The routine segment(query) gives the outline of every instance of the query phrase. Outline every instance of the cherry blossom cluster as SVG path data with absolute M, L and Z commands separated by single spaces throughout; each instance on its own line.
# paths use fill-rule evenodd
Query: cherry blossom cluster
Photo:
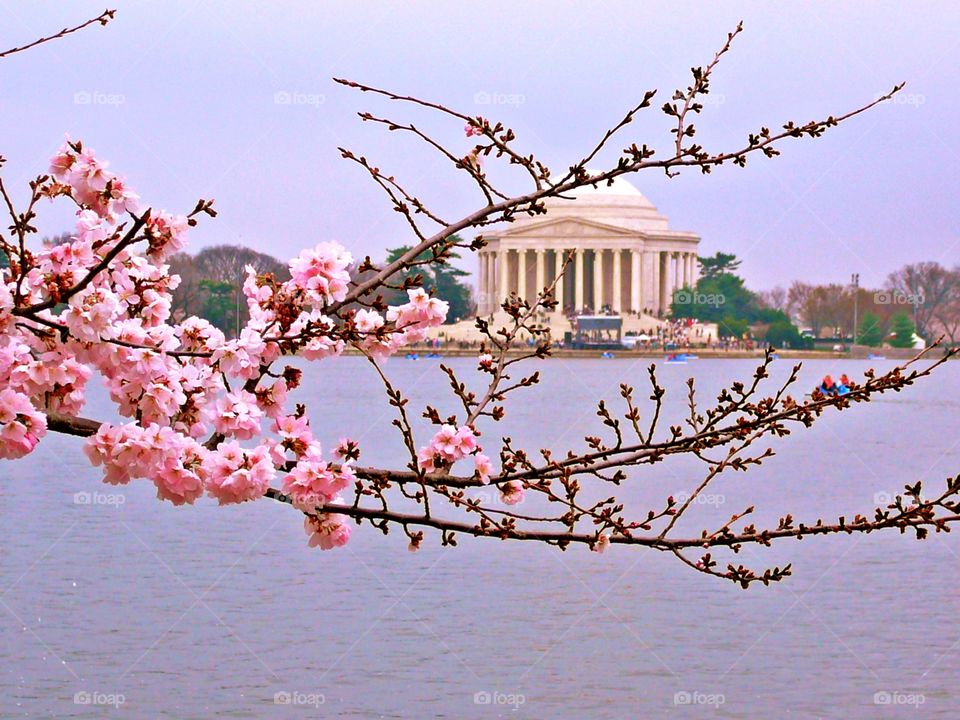
M 181 282 L 164 261 L 185 246 L 194 217 L 142 209 L 139 197 L 90 149 L 69 139 L 51 160 L 50 176 L 42 181 L 40 196 L 69 199 L 76 208 L 76 227 L 68 242 L 29 251 L 7 244 L 3 249 L 12 262 L 0 280 L 0 458 L 19 458 L 31 452 L 47 431 L 47 413 L 78 416 L 84 405 L 86 383 L 96 371 L 125 422 L 102 424 L 84 448 L 92 464 L 103 469 L 105 482 L 119 485 L 140 477 L 155 483 L 158 497 L 176 505 L 191 504 L 206 495 L 225 505 L 262 498 L 280 473 L 282 490 L 305 515 L 309 545 L 328 549 L 343 545 L 351 536 L 346 516 L 319 511 L 357 483 L 352 463 L 360 456 L 356 443 L 346 440 L 325 457 L 303 406 L 288 409 L 302 373 L 297 367 L 272 368 L 285 355 L 312 361 L 337 356 L 350 344 L 378 360 L 422 339 L 446 318 L 448 305 L 418 288 L 408 290 L 408 302 L 381 310 L 332 307 L 348 298 L 353 257 L 341 244 L 323 241 L 290 261 L 290 279 L 282 283 L 248 269 L 243 289 L 251 319 L 234 339 L 199 317 L 171 323 L 171 292 Z M 482 478 L 493 471 L 469 428 L 461 428 L 445 439 L 430 442 L 447 465 L 471 453 Z

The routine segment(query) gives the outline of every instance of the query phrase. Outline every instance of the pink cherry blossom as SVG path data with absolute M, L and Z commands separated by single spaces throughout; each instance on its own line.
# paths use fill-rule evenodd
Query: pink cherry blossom
M 516 505 L 522 503 L 524 496 L 524 486 L 518 481 L 509 481 L 499 485 L 501 495 L 500 498 L 503 503 L 509 505 Z
M 458 428 L 452 425 L 443 425 L 427 446 L 420 448 L 418 456 L 421 466 L 429 471 L 433 471 L 454 463 L 477 449 L 476 436 L 472 428 L 465 426 Z
M 348 518 L 344 514 L 332 514 L 306 515 L 304 522 L 304 528 L 308 538 L 309 547 L 319 547 L 323 550 L 328 550 L 345 545 L 349 540 L 351 533 L 351 527 L 348 523 Z
M 162 212 L 151 216 L 146 223 L 146 229 L 149 239 L 148 255 L 155 260 L 162 260 L 179 251 L 185 246 L 188 226 L 187 218 L 180 216 L 176 216 Z
M 216 452 L 209 455 L 205 464 L 205 471 L 208 475 L 206 486 L 210 495 L 218 500 L 221 505 L 237 503 L 257 499 L 263 496 L 275 476 L 275 468 L 270 458 L 269 447 L 259 446 L 251 451 L 244 450 L 236 442 L 226 442 L 219 445 Z
M 47 431 L 45 416 L 37 411 L 30 402 L 28 397 L 9 388 L 5 388 L 0 391 L 0 458 L 13 459 L 22 457 L 31 452 Z
M 306 511 L 312 510 L 317 506 L 327 503 L 352 484 L 354 476 L 348 464 L 337 468 L 322 460 L 319 444 L 314 443 L 307 450 L 302 457 L 283 479 L 283 492 L 290 496 L 295 506 Z
M 483 484 L 487 484 L 493 471 L 492 464 L 489 457 L 481 452 L 477 452 L 474 456 L 475 468 L 477 474 L 480 480 Z
M 218 415 L 215 421 L 217 431 L 226 435 L 232 435 L 241 440 L 250 439 L 260 432 L 261 426 L 260 422 L 264 414 L 257 404 L 257 398 L 252 394 L 242 389 L 228 394 L 218 402 Z
M 604 553 L 609 547 L 611 543 L 610 537 L 606 533 L 601 533 L 592 547 L 591 550 L 600 554 Z
M 288 284 L 294 289 L 299 289 L 305 292 L 308 298 L 318 309 L 330 303 L 345 299 L 350 278 L 348 268 L 353 262 L 352 256 L 338 243 L 322 242 L 314 248 L 302 251 L 298 257 L 290 261 L 291 279 Z
M 429 329 L 440 325 L 444 322 L 449 308 L 449 304 L 436 298 L 430 297 L 428 293 L 421 288 L 407 290 L 409 302 L 403 305 L 389 307 L 387 314 L 387 321 L 393 323 L 397 329 L 403 331 L 403 341 L 409 343 L 425 340 Z

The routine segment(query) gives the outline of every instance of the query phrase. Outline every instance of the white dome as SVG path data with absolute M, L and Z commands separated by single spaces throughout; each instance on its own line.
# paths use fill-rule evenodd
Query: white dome
M 623 175 L 614 178 L 613 183 L 608 185 L 609 181 L 598 183 L 596 187 L 589 185 L 578 188 L 569 194 L 574 197 L 579 198 L 602 195 L 617 196 L 629 196 L 638 199 L 637 202 L 641 201 L 652 208 L 652 203 Z M 592 175 L 597 175 L 597 172 L 587 170 Z
M 617 176 L 611 185 L 604 181 L 594 186 L 587 185 L 567 193 L 564 198 L 549 198 L 543 201 L 547 211 L 546 216 L 518 217 L 513 226 L 566 217 L 579 217 L 622 228 L 641 231 L 664 231 L 668 229 L 668 219 L 659 213 L 654 205 L 624 176 Z

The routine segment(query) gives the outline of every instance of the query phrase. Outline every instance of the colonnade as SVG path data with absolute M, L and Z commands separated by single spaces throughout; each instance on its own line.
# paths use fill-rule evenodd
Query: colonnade
M 560 309 L 569 312 L 599 312 L 605 308 L 619 314 L 624 312 L 656 314 L 668 310 L 675 289 L 695 286 L 698 274 L 696 252 L 681 250 L 602 248 L 574 248 L 520 247 L 482 250 L 479 254 L 479 313 L 483 316 L 494 311 L 508 294 L 515 293 L 532 302 L 538 292 L 559 277 L 555 290 Z M 571 254 L 570 262 L 563 266 Z

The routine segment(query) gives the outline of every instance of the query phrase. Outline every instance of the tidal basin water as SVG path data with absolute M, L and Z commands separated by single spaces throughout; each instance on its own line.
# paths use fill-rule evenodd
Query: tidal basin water
M 671 555 L 616 545 L 605 554 L 461 537 L 458 548 L 444 549 L 429 532 L 422 551 L 410 554 L 400 531 L 386 537 L 364 524 L 346 548 L 328 553 L 309 549 L 296 512 L 270 500 L 219 509 L 210 500 L 182 509 L 157 501 L 147 480 L 119 488 L 103 485 L 80 451 L 80 439 L 50 435 L 28 460 L 0 464 L 0 522 L 4 537 L 0 574 L 0 717 L 37 717 L 656 718 L 955 718 L 960 654 L 960 539 L 955 532 L 919 542 L 898 532 L 784 541 L 771 548 L 746 548 L 736 560 L 757 569 L 792 562 L 795 575 L 780 585 L 745 590 L 691 571 Z M 865 513 L 918 479 L 932 489 L 960 470 L 960 363 L 952 363 L 908 391 L 826 417 L 777 443 L 778 454 L 758 470 L 722 476 L 679 528 L 685 535 L 716 526 L 753 503 L 758 526 L 770 526 L 789 511 L 799 522 Z M 584 448 L 583 434 L 598 434 L 595 399 L 617 400 L 620 381 L 644 388 L 648 360 L 550 360 L 539 364 L 544 382 L 515 398 L 503 427 L 486 427 L 487 443 L 498 429 L 522 447 Z M 329 444 L 345 434 L 361 440 L 365 463 L 401 463 L 401 447 L 373 371 L 359 358 L 345 358 L 308 368 L 299 398 L 310 405 L 316 434 Z M 703 473 L 697 461 L 682 460 L 634 470 L 617 494 L 639 514 L 695 486 Z M 684 380 L 692 374 L 705 400 L 727 382 L 750 377 L 752 360 L 701 360 L 658 369 L 669 394 L 665 420 L 682 421 Z M 437 361 L 393 359 L 385 366 L 396 384 L 410 392 L 417 416 L 428 398 L 444 412 L 456 411 Z M 882 370 L 892 361 L 815 361 L 804 363 L 799 392 L 811 388 L 823 373 L 859 375 L 871 364 Z M 86 414 L 111 418 L 105 395 L 94 391 Z M 448 361 L 476 384 L 471 359 Z M 774 362 L 774 379 L 786 377 L 792 362 Z

